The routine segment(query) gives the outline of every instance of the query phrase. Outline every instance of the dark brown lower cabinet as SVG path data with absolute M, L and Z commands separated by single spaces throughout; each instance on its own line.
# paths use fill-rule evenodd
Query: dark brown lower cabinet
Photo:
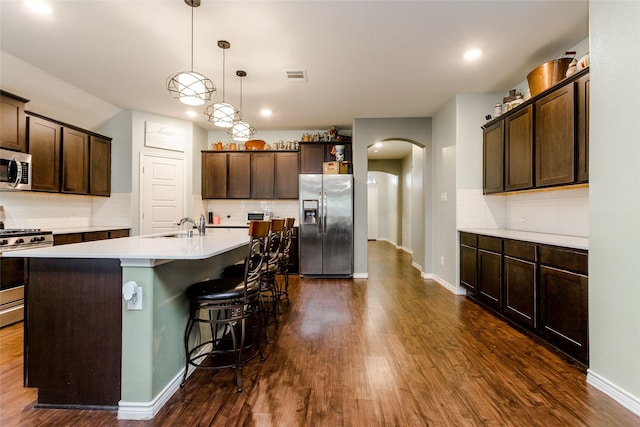
M 536 309 L 535 305 L 536 297 L 536 267 L 535 263 L 504 256 L 504 314 L 516 321 L 532 328 L 536 327 Z
M 477 235 L 474 234 L 461 232 L 459 237 L 460 241 L 460 279 L 461 285 L 470 293 L 474 295 L 477 291 Z
M 586 252 L 563 248 L 540 246 L 540 273 L 539 286 L 540 296 L 539 300 L 540 310 L 539 331 L 547 340 L 579 360 L 586 363 L 588 359 L 588 281 L 587 272 L 588 260 Z
M 478 237 L 477 282 L 477 298 L 483 303 L 496 310 L 500 311 L 502 304 L 502 240 L 498 238 L 479 235 Z
M 501 308 L 502 296 L 501 298 L 502 276 L 501 272 L 502 264 L 502 258 L 500 254 L 490 252 L 483 250 L 478 250 L 478 287 L 477 298 L 487 305 L 499 311 Z
M 461 232 L 460 237 L 460 285 L 467 289 L 467 296 L 480 303 L 491 311 L 530 331 L 582 363 L 588 365 L 588 251 L 559 247 Z M 474 238 L 477 238 L 477 248 L 473 247 Z
M 89 405 L 97 408 L 116 409 L 121 398 L 122 308 L 122 269 L 118 259 L 61 259 L 29 258 L 28 263 L 28 284 L 26 288 L 25 345 L 25 386 L 38 388 L 38 406 L 52 406 L 70 408 Z

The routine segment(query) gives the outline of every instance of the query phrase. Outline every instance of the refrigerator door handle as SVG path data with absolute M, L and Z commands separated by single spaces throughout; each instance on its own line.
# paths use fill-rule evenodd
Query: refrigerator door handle
M 323 190 L 322 195 L 322 215 L 323 219 L 322 221 L 323 225 L 322 230 L 322 234 L 326 234 L 327 230 L 327 224 L 326 226 L 327 216 L 327 194 Z

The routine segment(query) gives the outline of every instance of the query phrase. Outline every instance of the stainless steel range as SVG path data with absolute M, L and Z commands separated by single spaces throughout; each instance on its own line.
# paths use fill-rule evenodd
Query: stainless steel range
M 2 257 L 2 253 L 53 245 L 53 235 L 51 231 L 42 231 L 38 229 L 0 229 L 0 327 L 8 325 L 23 320 L 24 314 L 24 258 L 12 258 Z

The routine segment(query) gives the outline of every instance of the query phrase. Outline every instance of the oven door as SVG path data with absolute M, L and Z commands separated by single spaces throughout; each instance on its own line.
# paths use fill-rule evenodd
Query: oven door
M 0 256 L 0 328 L 23 320 L 24 314 L 24 258 L 8 258 Z

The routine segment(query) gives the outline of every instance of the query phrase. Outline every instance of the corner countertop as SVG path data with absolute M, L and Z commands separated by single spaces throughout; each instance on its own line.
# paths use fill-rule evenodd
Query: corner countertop
M 586 237 L 582 237 L 563 235 L 542 233 L 505 229 L 470 229 L 462 228 L 457 231 L 476 234 L 523 241 L 577 249 L 588 250 L 589 246 L 589 239 Z
M 3 253 L 2 257 L 53 258 L 80 258 L 121 259 L 122 265 L 151 266 L 160 264 L 157 260 L 169 261 L 174 260 L 190 260 L 205 259 L 241 247 L 249 243 L 249 237 L 246 229 L 221 228 L 207 231 L 205 235 L 201 236 L 196 233 L 191 237 L 187 237 L 186 232 L 174 232 L 86 242 L 64 245 L 44 247 Z

